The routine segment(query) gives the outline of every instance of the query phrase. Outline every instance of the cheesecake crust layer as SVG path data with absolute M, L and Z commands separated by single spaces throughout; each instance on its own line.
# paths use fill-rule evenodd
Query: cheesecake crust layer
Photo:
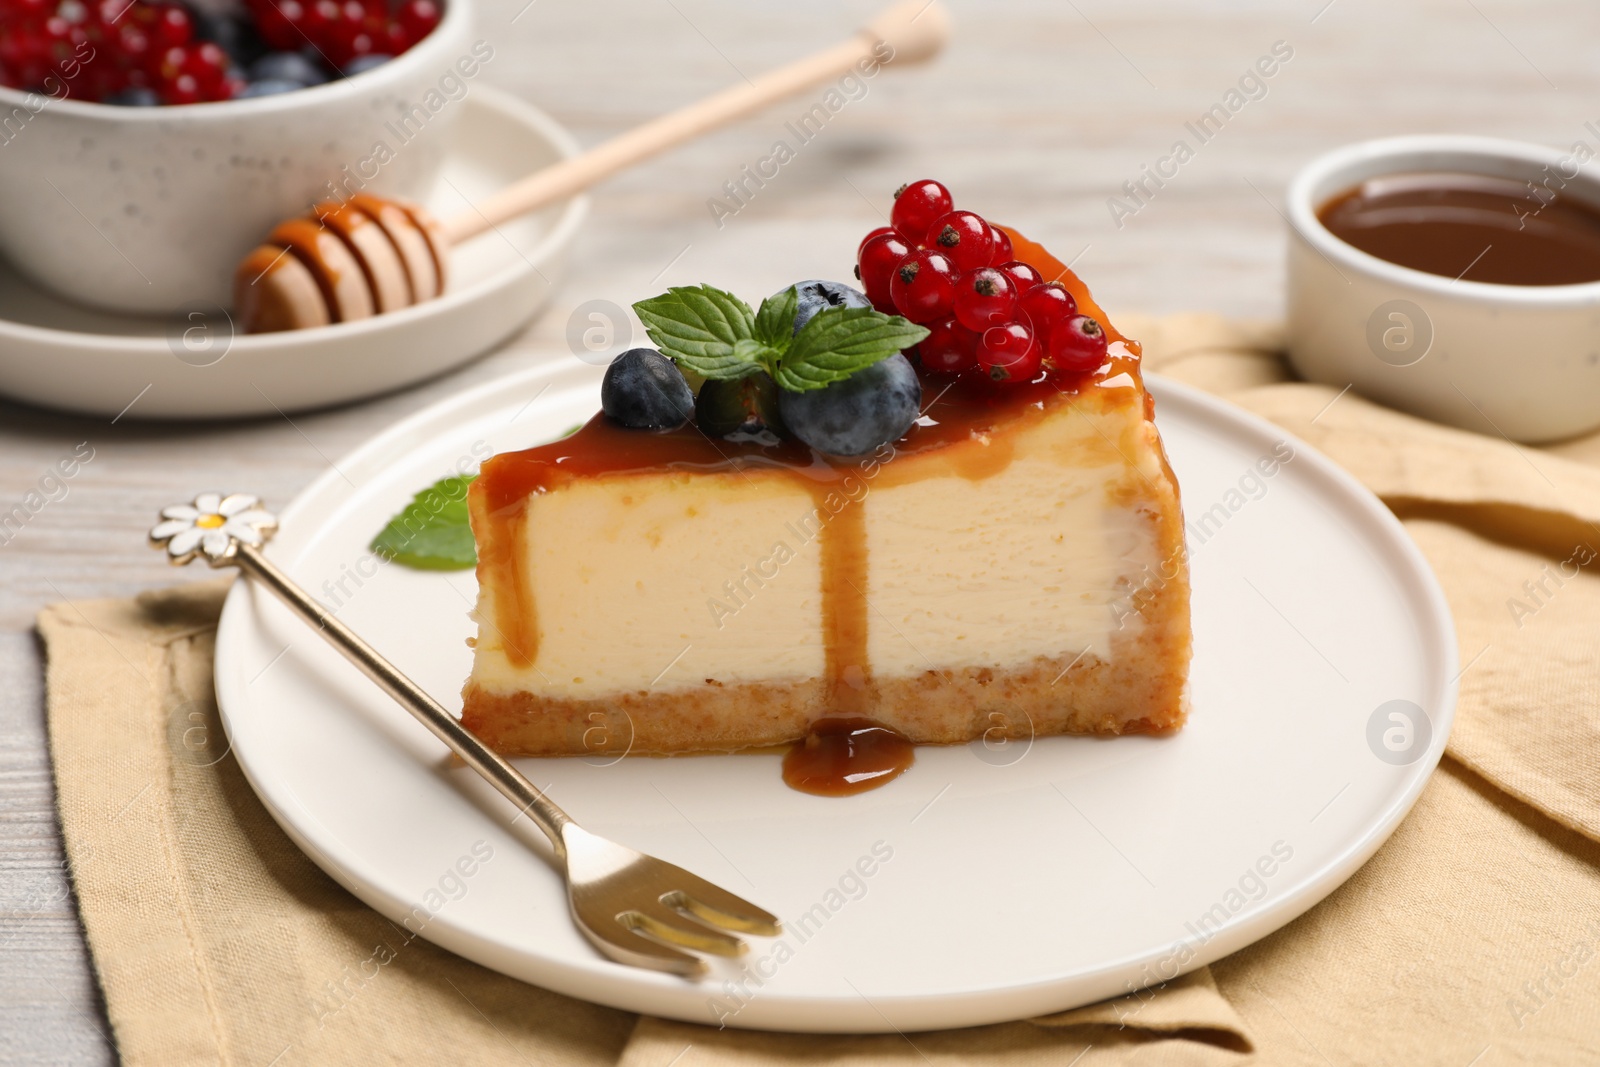
M 1182 726 L 1186 716 L 1185 681 L 1188 652 L 1186 630 L 1150 628 L 1112 664 L 1092 656 L 1041 658 L 1021 669 L 929 670 L 917 675 L 873 680 L 864 695 L 875 719 L 918 744 L 962 744 L 980 738 L 1018 740 L 1061 734 L 1168 733 Z M 828 686 L 820 679 L 764 684 L 725 685 L 711 679 L 667 693 L 627 692 L 602 700 L 550 699 L 525 691 L 495 695 L 468 684 L 462 723 L 502 754 L 520 756 L 659 754 L 731 750 L 792 743 L 804 737 L 812 723 L 830 713 Z M 1172 594 L 1162 610 L 1177 611 L 1178 594 Z

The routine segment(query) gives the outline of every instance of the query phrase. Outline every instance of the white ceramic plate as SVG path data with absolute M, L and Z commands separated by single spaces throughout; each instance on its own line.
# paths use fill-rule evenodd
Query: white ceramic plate
M 0 394 L 48 407 L 113 417 L 191 419 L 268 414 L 330 405 L 378 394 L 428 378 L 481 354 L 519 329 L 541 308 L 564 271 L 566 254 L 588 210 L 587 198 L 581 196 L 501 227 L 452 250 L 450 289 L 439 299 L 370 320 L 292 332 L 235 336 L 225 309 L 197 305 L 171 320 L 152 319 L 93 310 L 62 300 L 0 263 Z M 543 112 L 509 94 L 476 86 L 463 101 L 455 142 L 429 206 L 442 215 L 453 214 L 524 175 L 579 151 L 571 136 Z
M 392 919 L 427 913 L 426 938 L 502 972 L 584 999 L 682 1020 L 767 1029 L 870 1032 L 975 1025 L 1064 1009 L 1127 991 L 1213 960 L 1278 929 L 1332 891 L 1374 852 L 1410 808 L 1440 756 L 1453 717 L 1457 666 L 1452 622 L 1433 576 L 1401 527 L 1372 495 L 1303 443 L 1267 478 L 1255 466 L 1286 439 L 1281 430 L 1185 387 L 1155 380 L 1160 423 L 1191 522 L 1195 640 L 1191 723 L 1173 738 L 1052 738 L 1006 747 L 923 748 L 908 774 L 855 799 L 818 799 L 784 787 L 775 755 L 520 761 L 524 771 L 587 826 L 702 873 L 781 915 L 785 938 L 754 941 L 745 976 L 727 972 L 697 984 L 604 961 L 569 924 L 562 889 L 531 829 L 402 711 L 268 594 L 241 583 L 229 597 L 219 633 L 215 681 L 235 754 L 273 816 L 328 873 Z M 421 573 L 375 563 L 364 544 L 421 487 L 486 453 L 550 440 L 597 409 L 598 370 L 569 359 L 468 392 L 406 420 L 339 463 L 286 510 L 273 558 L 449 708 L 470 668 L 472 573 Z

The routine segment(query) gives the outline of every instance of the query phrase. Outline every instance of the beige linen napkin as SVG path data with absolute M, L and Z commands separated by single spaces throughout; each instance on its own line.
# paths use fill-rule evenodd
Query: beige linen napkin
M 260 807 L 222 743 L 210 686 L 211 648 L 223 584 L 209 581 L 122 601 L 54 605 L 39 616 L 48 651 L 49 721 L 62 821 L 87 934 L 121 1052 L 129 1065 L 414 1063 L 601 1064 L 654 1067 L 737 1064 L 1244 1064 L 1583 1064 L 1600 1062 L 1600 675 L 1592 653 L 1600 629 L 1600 437 L 1543 450 L 1440 427 L 1372 405 L 1354 394 L 1293 381 L 1279 358 L 1275 328 L 1189 316 L 1122 325 L 1146 341 L 1150 368 L 1225 396 L 1309 440 L 1356 474 L 1399 513 L 1444 583 L 1460 632 L 1463 692 L 1448 757 L 1411 815 L 1377 856 L 1319 907 L 1268 939 L 1164 988 L 1030 1022 L 928 1034 L 840 1037 L 743 1033 L 648 1019 L 585 1004 L 490 973 L 397 929 L 342 891 L 295 848 Z

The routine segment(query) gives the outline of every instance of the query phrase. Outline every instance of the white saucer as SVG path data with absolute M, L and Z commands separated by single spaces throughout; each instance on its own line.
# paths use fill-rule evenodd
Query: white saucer
M 169 321 L 92 310 L 60 299 L 0 263 L 0 394 L 38 405 L 112 417 L 194 419 L 275 413 L 330 405 L 382 393 L 433 376 L 479 355 L 518 330 L 541 308 L 565 270 L 565 255 L 588 210 L 587 198 L 581 196 L 494 230 L 452 251 L 450 288 L 442 298 L 398 312 L 354 323 L 292 332 L 236 336 L 224 309 L 196 307 Z M 542 111 L 506 93 L 476 86 L 457 106 L 463 109 L 453 149 L 429 206 L 442 215 L 452 214 L 518 178 L 579 150 L 571 136 Z
M 872 1032 L 970 1026 L 1050 1012 L 1120 994 L 1214 960 L 1278 929 L 1330 893 L 1386 840 L 1421 791 L 1444 748 L 1455 706 L 1456 644 L 1448 609 L 1428 566 L 1396 520 L 1369 492 L 1303 443 L 1267 478 L 1256 465 L 1288 437 L 1281 429 L 1183 386 L 1152 380 L 1159 419 L 1191 523 L 1195 643 L 1190 724 L 1172 738 L 1049 738 L 1003 747 L 922 748 L 909 772 L 880 790 L 841 800 L 802 795 L 783 786 L 776 755 L 518 761 L 523 770 L 586 826 L 704 874 L 779 914 L 787 930 L 782 940 L 754 940 L 745 978 L 723 973 L 699 984 L 606 962 L 575 930 L 537 833 L 363 676 L 265 592 L 241 582 L 229 595 L 218 638 L 215 682 L 235 755 L 274 818 L 329 874 L 397 924 L 424 912 L 423 937 L 494 969 L 573 996 L 660 1016 L 768 1030 Z M 470 664 L 472 572 L 421 573 L 372 561 L 366 542 L 412 495 L 466 459 L 554 438 L 597 409 L 598 369 L 554 358 L 545 367 L 468 391 L 406 420 L 350 455 L 287 508 L 271 556 L 447 707 L 454 707 Z

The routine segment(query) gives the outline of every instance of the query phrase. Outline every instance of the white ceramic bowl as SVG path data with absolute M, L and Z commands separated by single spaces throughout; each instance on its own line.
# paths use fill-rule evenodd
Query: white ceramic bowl
M 1353 388 L 1375 400 L 1451 425 L 1525 442 L 1555 441 L 1600 427 L 1600 282 L 1553 286 L 1513 286 L 1451 279 L 1399 266 L 1358 250 L 1332 234 L 1317 218 L 1318 207 L 1373 176 L 1422 171 L 1456 171 L 1541 183 L 1565 181 L 1560 194 L 1600 207 L 1600 174 L 1566 152 L 1514 141 L 1468 136 L 1434 135 L 1392 138 L 1351 145 L 1315 159 L 1291 181 L 1287 203 L 1291 234 L 1288 267 L 1289 346 L 1292 364 L 1309 380 Z
M 0 147 L 0 250 L 21 272 L 70 299 L 114 310 L 167 315 L 193 304 L 227 305 L 236 263 L 278 223 L 333 195 L 330 183 L 363 183 L 367 191 L 422 199 L 435 179 L 470 81 L 456 63 L 480 70 L 483 64 L 473 53 L 471 0 L 447 0 L 442 21 L 433 32 L 402 55 L 365 74 L 294 92 L 256 99 L 169 107 L 129 108 L 90 103 L 61 98 L 0 88 L 0 114 L 7 120 Z

